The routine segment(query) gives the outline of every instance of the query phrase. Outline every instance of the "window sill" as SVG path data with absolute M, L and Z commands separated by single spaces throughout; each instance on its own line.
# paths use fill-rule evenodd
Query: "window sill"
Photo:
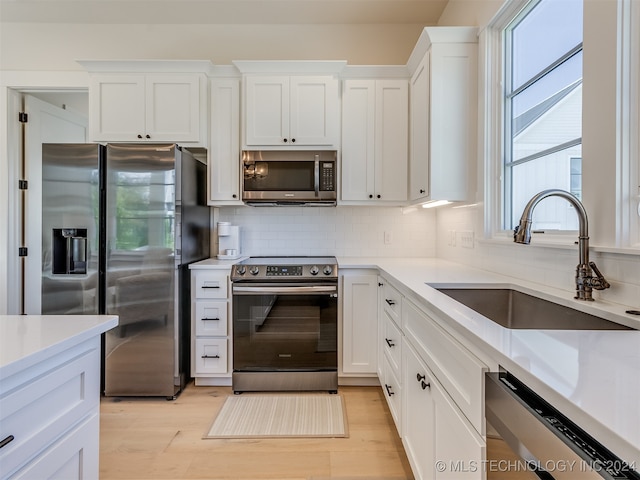
M 570 236 L 562 234 L 533 234 L 532 240 L 528 247 L 534 247 L 564 250 L 576 250 L 578 245 L 577 234 Z M 619 247 L 596 245 L 590 244 L 590 251 L 601 253 L 609 253 L 623 255 L 629 255 L 640 256 L 640 246 Z M 484 239 L 480 239 L 476 242 L 481 245 L 495 246 L 497 245 L 519 247 L 513 240 L 511 232 L 495 234 L 492 238 Z

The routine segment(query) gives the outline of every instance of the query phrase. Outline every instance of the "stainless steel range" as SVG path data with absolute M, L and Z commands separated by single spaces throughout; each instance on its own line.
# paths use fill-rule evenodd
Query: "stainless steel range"
M 231 274 L 233 305 L 233 369 L 232 382 L 234 393 L 246 391 L 284 391 L 325 390 L 337 393 L 337 335 L 338 269 L 335 257 L 253 257 L 233 266 Z

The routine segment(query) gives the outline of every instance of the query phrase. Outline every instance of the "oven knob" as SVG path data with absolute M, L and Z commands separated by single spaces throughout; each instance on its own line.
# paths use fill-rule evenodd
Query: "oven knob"
M 332 274 L 333 270 L 331 266 L 329 265 L 325 265 L 323 269 L 323 273 L 326 275 L 328 275 Z
M 246 267 L 243 265 L 241 265 L 236 267 L 236 273 L 239 275 L 244 275 L 246 272 Z
M 252 275 L 257 275 L 259 272 L 259 267 L 257 266 L 252 266 L 251 268 L 250 266 L 249 273 Z
M 319 268 L 315 265 L 311 267 L 309 271 L 310 274 L 315 276 L 316 275 L 319 273 Z

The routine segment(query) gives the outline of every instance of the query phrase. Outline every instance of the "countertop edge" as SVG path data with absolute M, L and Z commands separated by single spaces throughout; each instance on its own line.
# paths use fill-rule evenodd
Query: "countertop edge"
M 82 326 L 65 338 L 59 340 L 34 351 L 28 353 L 21 357 L 13 359 L 7 363 L 0 366 L 0 380 L 7 378 L 43 360 L 99 335 L 117 326 L 119 321 L 117 315 L 91 315 L 82 317 L 100 318 L 99 323 L 93 323 L 87 327 Z M 15 316 L 0 316 L 1 320 Z M 38 315 L 33 317 L 40 317 L 46 319 L 47 316 Z M 69 315 L 69 317 L 79 317 L 75 315 Z M 30 317 L 28 314 L 23 317 Z M 17 316 L 19 321 L 21 316 Z

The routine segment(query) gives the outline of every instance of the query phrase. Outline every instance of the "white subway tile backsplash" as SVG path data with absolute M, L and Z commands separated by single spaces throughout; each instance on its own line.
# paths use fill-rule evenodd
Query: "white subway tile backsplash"
M 471 250 L 449 245 L 447 241 L 448 232 L 453 230 L 457 231 L 472 230 L 478 226 L 478 210 L 474 208 L 457 209 L 453 208 L 437 210 L 436 226 L 437 236 L 437 256 L 445 259 L 462 263 L 516 278 L 524 279 L 569 292 L 574 293 L 575 272 L 578 261 L 577 245 L 574 249 L 559 249 L 540 247 L 534 245 L 494 244 L 480 242 Z M 595 292 L 594 297 L 628 305 L 640 306 L 640 254 L 591 252 L 591 260 L 595 261 L 603 274 L 611 284 L 611 288 L 604 291 Z
M 404 210 L 399 207 L 361 207 L 339 206 L 334 208 L 290 207 L 220 207 L 218 213 L 219 219 L 241 227 L 242 253 L 246 255 L 333 255 L 338 256 L 433 257 L 436 252 L 435 212 L 419 209 Z M 391 233 L 391 241 L 385 244 L 385 232 Z

